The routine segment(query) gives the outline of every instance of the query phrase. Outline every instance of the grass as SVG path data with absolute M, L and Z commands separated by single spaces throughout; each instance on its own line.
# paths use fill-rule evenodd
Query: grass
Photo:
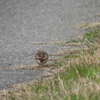
M 65 55 L 64 58 L 76 58 L 80 56 L 77 54 L 72 54 L 70 55 Z
M 90 31 L 89 33 L 85 33 L 84 38 L 87 38 L 85 39 L 89 40 L 89 42 L 94 43 L 100 43 L 100 30 L 96 30 L 98 31 Z
M 88 45 L 88 42 L 94 45 L 100 45 L 100 30 L 95 30 L 97 31 L 90 31 L 84 34 L 82 41 L 81 41 L 77 39 L 77 42 L 86 42 L 86 43 L 89 48 L 89 50 L 79 52 L 78 54 L 67 55 L 61 58 L 60 62 L 54 62 L 52 65 L 52 66 L 60 68 L 62 68 L 62 70 L 58 70 L 58 71 L 54 76 L 53 78 L 47 80 L 43 80 L 26 84 L 21 85 L 21 88 L 16 90 L 10 91 L 4 91 L 4 93 L 1 93 L 1 100 L 99 100 L 100 98 L 100 59 L 100 48 L 95 46 L 94 48 L 92 45 Z M 70 60 L 66 60 L 66 58 L 71 58 Z M 87 40 L 89 41 L 86 41 Z

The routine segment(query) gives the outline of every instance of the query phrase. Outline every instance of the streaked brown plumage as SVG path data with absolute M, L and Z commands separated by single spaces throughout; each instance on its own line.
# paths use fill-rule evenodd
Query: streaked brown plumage
M 35 56 L 35 59 L 37 63 L 41 66 L 43 66 L 48 60 L 48 54 L 46 52 L 39 50 L 38 51 Z

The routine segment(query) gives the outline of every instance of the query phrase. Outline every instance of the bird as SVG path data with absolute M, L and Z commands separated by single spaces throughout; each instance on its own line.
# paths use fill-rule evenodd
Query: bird
M 35 61 L 40 65 L 38 66 L 42 66 L 43 68 L 43 66 L 48 60 L 48 54 L 44 51 L 38 50 L 35 56 Z

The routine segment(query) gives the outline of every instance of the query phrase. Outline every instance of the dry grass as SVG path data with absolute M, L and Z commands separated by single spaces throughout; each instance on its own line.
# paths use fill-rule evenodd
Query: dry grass
M 86 33 L 85 35 L 85 39 L 84 40 L 82 39 L 83 44 L 85 40 L 88 49 L 70 52 L 67 56 L 67 51 L 66 53 L 65 51 L 66 56 L 62 57 L 58 63 L 58 61 L 51 64 L 48 69 L 50 71 L 52 71 L 52 73 L 49 73 L 45 75 L 43 75 L 48 77 L 50 78 L 49 79 L 41 80 L 33 82 L 30 82 L 26 84 L 21 84 L 13 86 L 14 91 L 1 91 L 0 94 L 0 100 L 99 100 L 100 98 L 100 49 L 99 47 L 100 43 L 99 39 L 100 33 L 100 31 L 97 31 L 95 32 Z M 65 52 L 62 52 L 61 52 L 57 54 L 59 55 Z M 50 77 L 50 76 L 54 76 L 52 77 Z M 31 67 L 33 68 L 32 65 Z M 24 68 L 23 66 L 22 68 Z M 89 41 L 86 41 L 87 40 Z
M 95 14 L 95 17 L 100 17 L 100 14 Z
M 43 80 L 35 82 L 29 82 L 28 84 L 24 84 L 16 85 L 14 87 L 15 90 L 10 92 L 8 91 L 2 91 L 1 94 L 2 99 L 0 100 L 83 100 L 99 100 L 100 96 L 100 72 L 99 74 L 100 69 L 99 67 L 100 63 L 99 58 L 100 60 L 100 49 L 98 48 L 94 53 L 93 55 L 91 54 L 87 51 L 85 51 L 85 55 L 83 51 L 81 53 L 83 54 L 79 56 L 81 57 L 74 58 L 68 61 L 66 61 L 66 64 L 60 68 L 58 68 L 55 72 L 54 70 L 55 74 L 53 76 L 54 78 Z
M 82 25 L 75 26 L 75 28 L 81 29 L 85 29 L 94 28 L 100 27 L 100 22 L 91 22 L 93 23 L 89 23 Z

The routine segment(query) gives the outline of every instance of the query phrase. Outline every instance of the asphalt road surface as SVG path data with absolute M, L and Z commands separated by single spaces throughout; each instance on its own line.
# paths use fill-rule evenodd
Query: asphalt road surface
M 78 33 L 81 33 L 81 31 L 77 29 L 76 29 L 72 26 L 79 25 L 90 22 L 100 21 L 100 17 L 94 17 L 95 14 L 100 14 L 100 0 L 0 0 L 0 68 L 4 68 L 9 67 L 15 65 L 30 65 L 35 64 L 34 58 L 34 54 L 40 49 L 45 51 L 49 53 L 53 53 L 60 50 L 62 48 L 54 44 L 48 44 L 42 45 L 36 44 L 32 44 L 32 42 L 54 42 L 63 40 L 67 41 L 71 39 L 76 37 Z M 38 70 L 11 70 L 7 71 L 0 71 L 0 89 L 3 89 L 8 87 L 14 84 L 23 83 L 36 79 L 39 74 L 40 76 L 40 71 Z

